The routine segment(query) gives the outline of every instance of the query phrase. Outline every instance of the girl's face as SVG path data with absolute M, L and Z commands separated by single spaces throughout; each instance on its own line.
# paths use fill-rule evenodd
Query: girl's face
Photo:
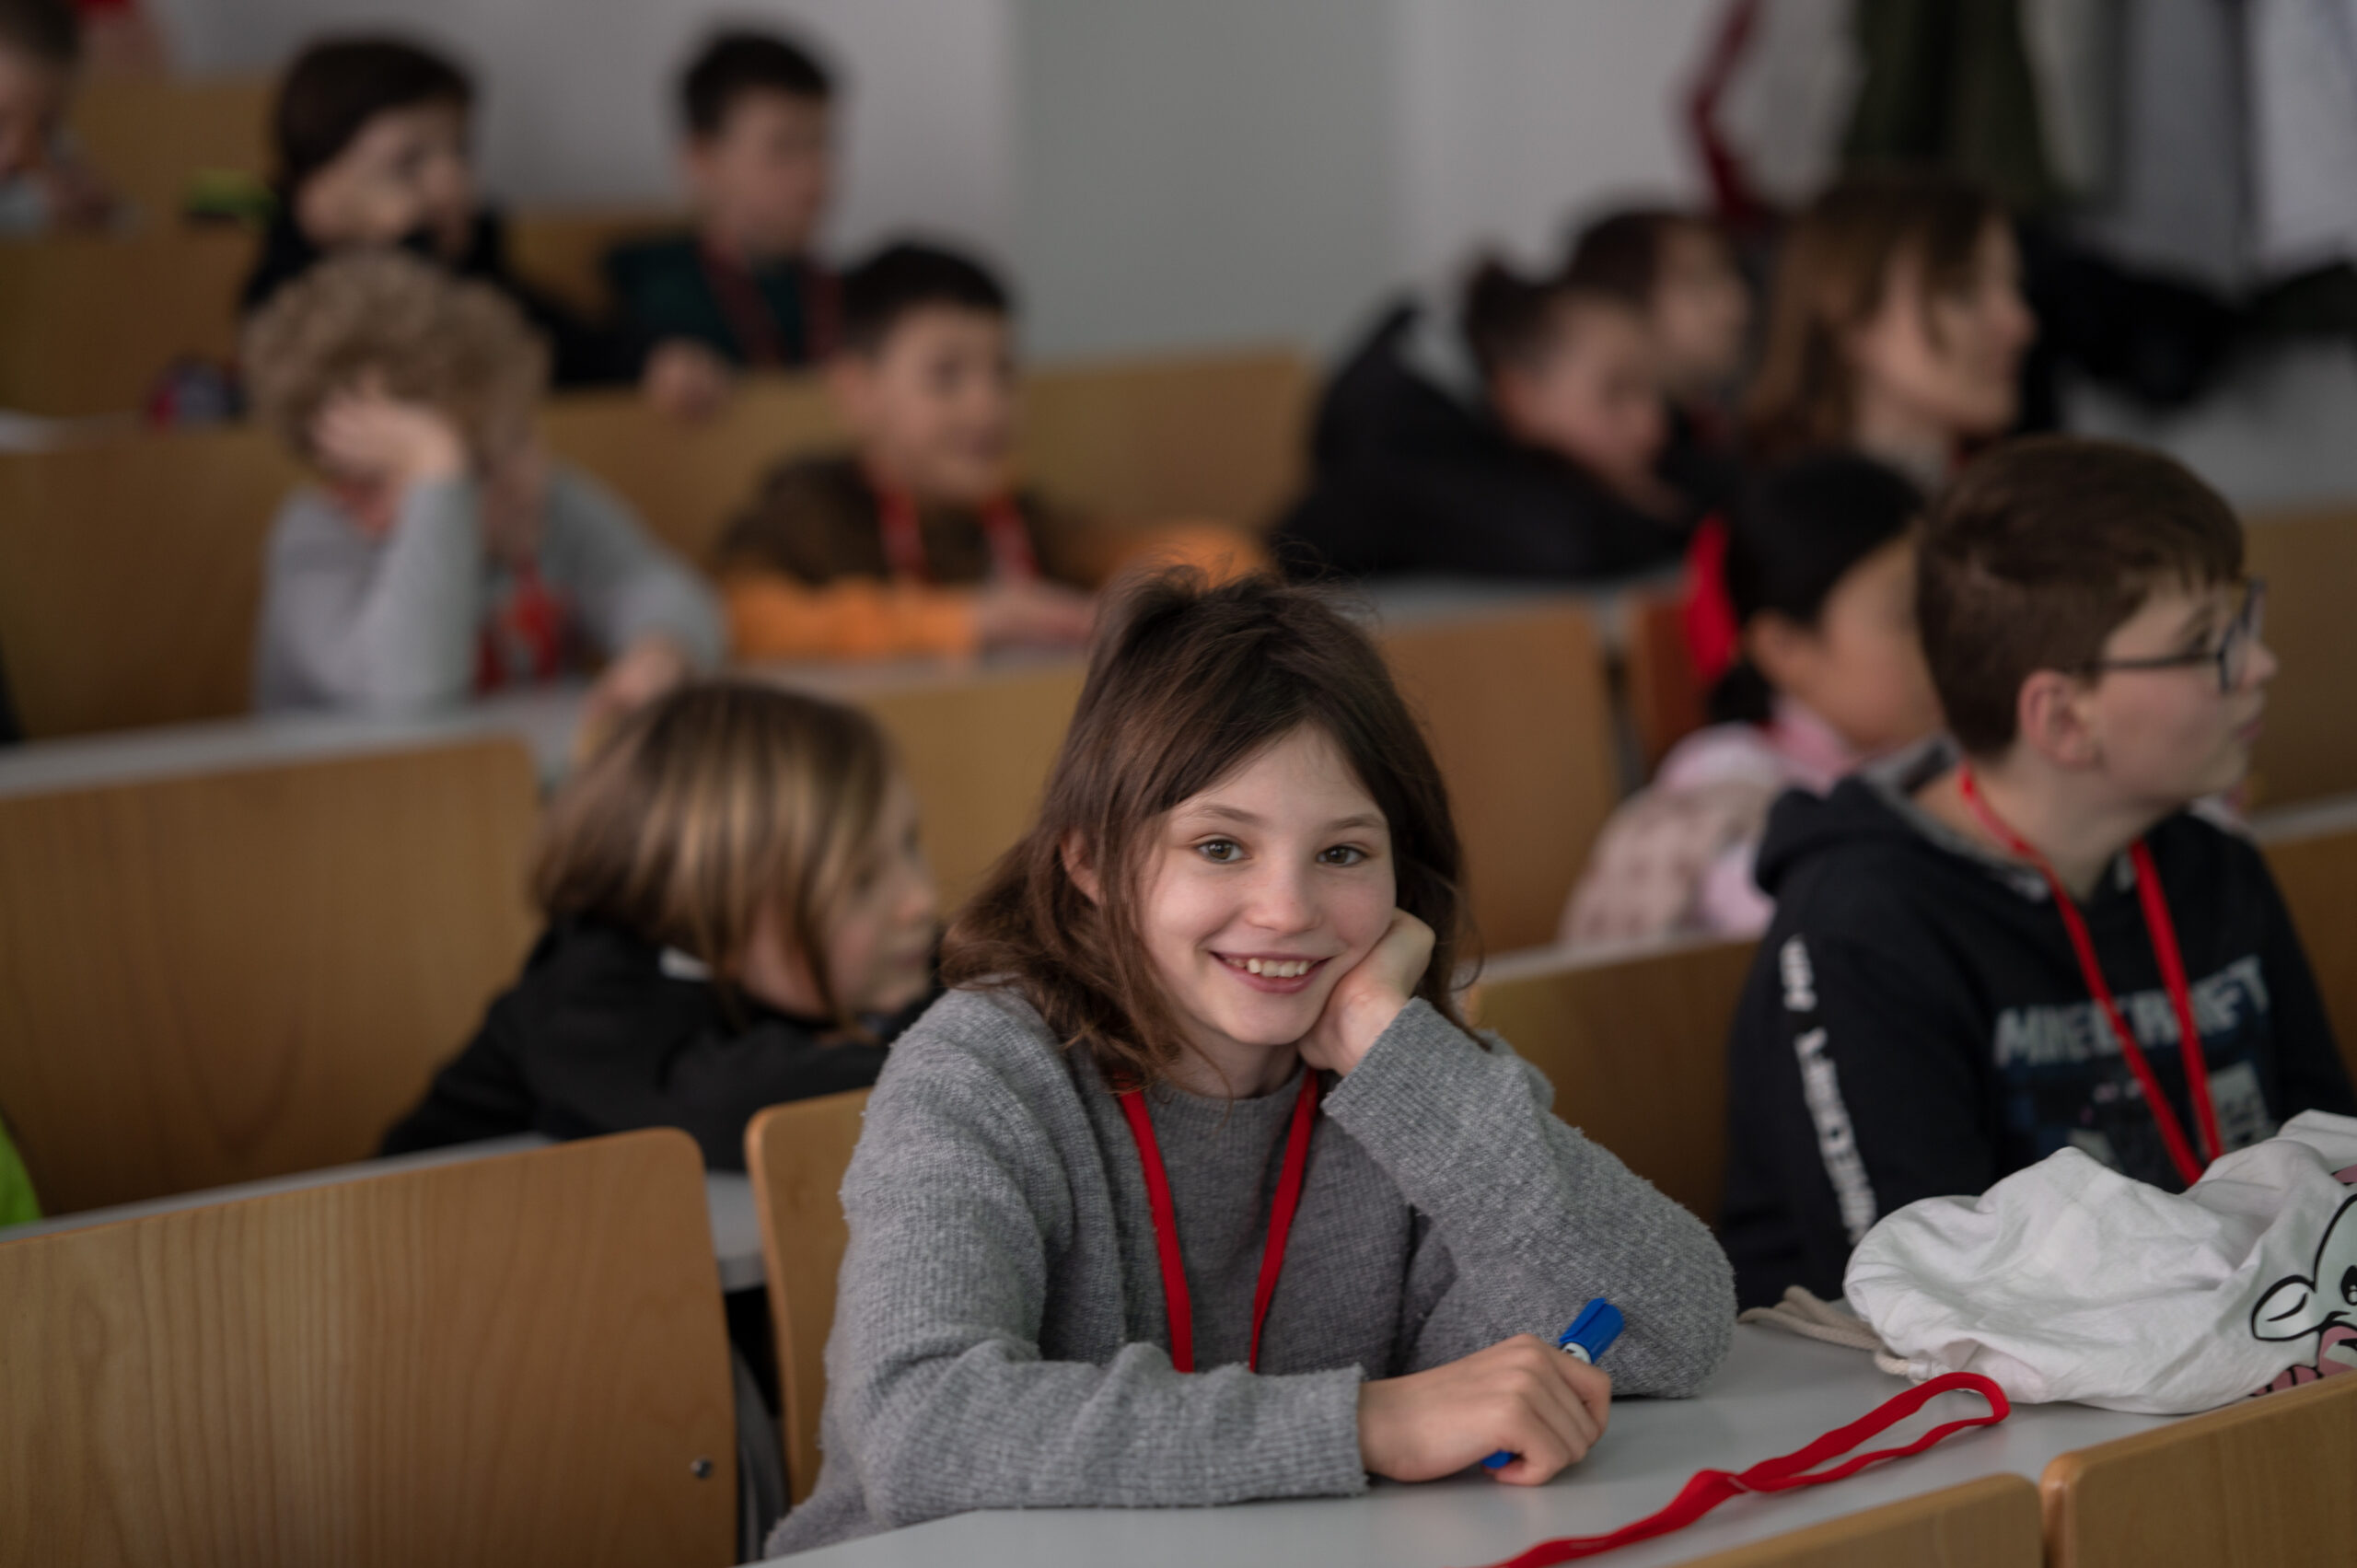
M 324 250 L 391 245 L 422 229 L 429 233 L 441 254 L 454 259 L 463 253 L 472 224 L 475 198 L 467 143 L 468 111 L 454 103 L 425 103 L 384 111 L 367 121 L 341 153 L 305 180 L 295 197 L 296 220 L 311 242 Z
M 1905 254 L 1894 262 L 1880 308 L 1850 343 L 1862 412 L 1877 404 L 1910 424 L 1934 429 L 1952 441 L 2000 435 L 2013 424 L 2017 412 L 2019 364 L 2037 330 L 2019 286 L 2020 262 L 2016 245 L 2007 226 L 1992 222 L 1980 236 L 1968 278 L 1956 292 L 1932 293 L 1924 280 L 1922 257 Z
M 1589 300 L 1560 306 L 1554 345 L 1532 367 L 1505 369 L 1498 377 L 1496 395 L 1499 412 L 1509 431 L 1520 440 L 1558 453 L 1609 483 L 1621 486 L 1641 485 L 1650 474 L 1667 436 L 1657 352 L 1643 319 L 1632 310 Z
M 1367 955 L 1387 930 L 1396 903 L 1396 881 L 1389 830 L 1383 814 L 1324 729 L 1306 725 L 1272 744 L 1227 777 L 1171 809 L 1150 839 L 1142 870 L 1140 925 L 1157 978 L 1190 1043 L 1224 1068 L 1294 1044 L 1312 1029 L 1337 981 Z
M 1794 698 L 1830 726 L 1858 752 L 1869 756 L 1889 751 L 1934 732 L 1942 719 L 1920 642 L 1914 612 L 1915 554 L 1912 540 L 1901 537 L 1857 561 L 1828 594 L 1814 627 L 1799 628 L 1780 617 L 1763 616 L 1749 634 L 1750 656 L 1772 686 Z
M 838 1003 L 853 1015 L 889 1014 L 916 1002 L 931 983 L 931 959 L 939 924 L 937 891 L 920 838 L 917 800 L 906 781 L 896 773 L 888 785 L 874 834 L 845 894 L 830 914 L 823 944 L 829 981 Z M 749 994 L 782 1012 L 807 1017 L 824 1011 L 806 958 L 791 950 L 776 912 L 765 905 L 757 915 L 742 966 L 741 983 Z

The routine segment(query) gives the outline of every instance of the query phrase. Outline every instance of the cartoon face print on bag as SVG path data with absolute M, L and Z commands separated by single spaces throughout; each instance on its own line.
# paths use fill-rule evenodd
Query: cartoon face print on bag
M 2343 1202 L 2326 1229 L 2309 1275 L 2286 1277 L 2270 1286 L 2253 1311 L 2250 1328 L 2257 1340 L 2281 1342 L 2319 1336 L 2315 1365 L 2292 1366 L 2268 1385 L 2266 1391 L 2273 1391 L 2357 1369 L 2357 1196 Z M 2335 1173 L 2344 1184 L 2357 1183 L 2357 1166 Z

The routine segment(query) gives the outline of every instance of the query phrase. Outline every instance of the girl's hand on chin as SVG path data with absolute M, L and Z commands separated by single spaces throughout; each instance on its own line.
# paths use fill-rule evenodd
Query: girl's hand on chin
M 1335 984 L 1316 1024 L 1299 1044 L 1300 1053 L 1312 1068 L 1347 1074 L 1412 996 L 1429 964 L 1435 938 L 1429 925 L 1404 911 L 1395 909 L 1386 932 L 1370 951 Z

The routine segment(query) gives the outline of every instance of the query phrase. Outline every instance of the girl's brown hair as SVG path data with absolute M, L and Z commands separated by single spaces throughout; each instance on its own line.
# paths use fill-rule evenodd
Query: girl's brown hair
M 603 920 L 692 956 L 726 984 L 738 976 L 755 920 L 764 904 L 776 911 L 790 951 L 803 957 L 826 1013 L 845 1028 L 854 1027 L 828 979 L 824 937 L 830 913 L 865 868 L 893 764 L 888 742 L 871 718 L 856 710 L 785 690 L 744 682 L 707 681 L 683 686 L 633 714 L 558 796 L 550 812 L 531 879 L 534 895 L 547 917 Z
M 1136 579 L 1108 605 L 1074 720 L 1051 773 L 1039 819 L 953 923 L 943 951 L 944 983 L 1009 987 L 1032 1003 L 1061 1043 L 1086 1048 L 1119 1079 L 1147 1084 L 1164 1077 L 1187 1047 L 1144 949 L 1138 912 L 1150 859 L 1147 839 L 1159 819 L 1306 724 L 1330 737 L 1387 821 L 1396 867 L 1398 905 L 1433 928 L 1435 948 L 1415 993 L 1456 1021 L 1451 988 L 1461 931 L 1458 844 L 1442 780 L 1422 733 L 1369 637 L 1322 595 L 1252 575 L 1211 587 L 1200 574 L 1183 571 Z M 1103 901 L 1093 901 L 1074 884 L 1063 863 L 1068 842 L 1094 872 Z
M 1805 452 L 1851 444 L 1856 408 L 1854 377 L 1844 339 L 1868 323 L 1883 306 L 1897 263 L 1906 260 L 1920 268 L 1924 300 L 1969 292 L 1982 238 L 2005 214 L 1993 195 L 1966 180 L 1926 169 L 1851 175 L 1820 195 L 1793 224 L 1784 239 L 1772 288 L 1762 358 L 1742 412 L 1748 457 L 1769 465 Z

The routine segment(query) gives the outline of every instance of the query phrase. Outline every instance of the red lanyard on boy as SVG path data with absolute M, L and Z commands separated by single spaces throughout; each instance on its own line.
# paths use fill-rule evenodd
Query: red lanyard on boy
M 749 266 L 707 244 L 700 248 L 699 258 L 707 281 L 749 366 L 772 369 L 786 363 L 777 319 Z M 833 349 L 836 284 L 832 275 L 807 262 L 796 262 L 797 280 L 803 310 L 803 358 L 813 361 L 823 358 Z
M 2099 1005 L 2150 1107 L 2173 1164 L 2189 1188 L 2200 1178 L 2205 1166 L 2197 1159 L 2151 1067 L 2128 1026 L 2101 971 L 2084 916 L 2045 857 L 2001 819 L 1983 798 L 1968 762 L 1958 769 L 1960 796 L 1983 826 L 2015 855 L 2033 864 L 2046 879 L 2090 992 Z M 2202 1045 L 2180 952 L 2157 873 L 2146 844 L 2140 839 L 2131 850 L 2144 919 L 2163 981 L 2180 1027 L 2180 1054 L 2204 1157 L 2212 1160 L 2223 1152 Z
M 1117 1096 L 1139 1150 L 1148 1193 L 1165 1291 L 1171 1364 L 1178 1372 L 1194 1371 L 1191 1311 L 1170 1188 L 1143 1091 L 1132 1089 Z M 1283 1167 L 1273 1203 L 1255 1295 L 1247 1369 L 1256 1370 L 1261 1330 L 1282 1267 L 1286 1242 L 1303 1185 L 1311 1134 L 1321 1091 L 1318 1074 L 1304 1064 L 1304 1082 L 1293 1111 Z
M 869 483 L 877 499 L 879 526 L 890 575 L 897 580 L 929 583 L 935 579 L 924 547 L 917 505 L 905 492 L 883 482 L 870 470 Z M 1037 562 L 1021 513 L 1009 494 L 1003 494 L 981 505 L 981 517 L 992 560 L 992 579 L 1002 583 L 1027 582 L 1039 576 Z

